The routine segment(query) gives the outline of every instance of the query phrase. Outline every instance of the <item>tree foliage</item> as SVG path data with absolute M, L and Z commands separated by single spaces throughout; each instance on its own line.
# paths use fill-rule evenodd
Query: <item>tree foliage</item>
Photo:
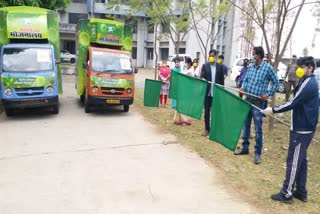
M 71 0 L 0 0 L 0 7 L 15 6 L 31 6 L 45 8 L 49 9 L 54 10 L 58 8 L 65 8 L 70 4 Z
M 223 25 L 226 17 L 228 13 L 232 8 L 230 4 L 225 0 L 193 0 L 195 1 L 190 0 L 189 3 L 189 8 L 188 8 L 190 12 L 193 29 L 195 31 L 202 54 L 205 56 L 205 60 L 207 60 L 207 56 L 209 45 L 212 44 L 223 35 L 221 31 Z M 221 26 L 216 29 L 216 25 L 220 22 Z

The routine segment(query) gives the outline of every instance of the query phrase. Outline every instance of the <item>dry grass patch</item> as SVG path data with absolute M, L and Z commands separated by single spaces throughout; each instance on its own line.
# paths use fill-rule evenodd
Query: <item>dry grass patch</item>
M 258 165 L 253 164 L 253 147 L 255 143 L 255 139 L 251 139 L 250 156 L 236 156 L 231 152 L 220 145 L 209 140 L 201 135 L 204 128 L 204 121 L 193 120 L 192 126 L 178 126 L 173 124 L 173 117 L 174 111 L 170 108 L 152 108 L 143 106 L 143 89 L 137 89 L 135 97 L 135 106 L 145 117 L 150 122 L 157 125 L 165 132 L 173 134 L 177 137 L 178 143 L 185 145 L 197 153 L 212 164 L 219 169 L 224 179 L 224 183 L 238 190 L 245 199 L 252 202 L 256 206 L 261 208 L 261 212 L 268 213 L 319 213 L 320 207 L 320 143 L 312 143 L 308 151 L 309 166 L 307 187 L 309 191 L 308 195 L 309 199 L 308 203 L 302 203 L 296 199 L 292 205 L 287 205 L 273 202 L 270 198 L 271 194 L 279 192 L 285 176 L 286 159 L 288 146 L 289 128 L 276 122 L 274 131 L 271 134 L 268 130 L 268 118 L 264 118 L 264 150 L 262 156 L 262 163 Z M 288 123 L 290 122 L 289 113 L 280 115 L 281 119 Z M 283 99 L 283 94 L 277 97 L 277 103 L 281 103 Z M 320 139 L 319 130 L 316 135 L 316 139 Z

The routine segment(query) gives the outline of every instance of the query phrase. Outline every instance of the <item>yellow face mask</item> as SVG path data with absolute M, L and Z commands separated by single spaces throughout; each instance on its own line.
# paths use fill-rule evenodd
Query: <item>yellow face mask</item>
M 299 67 L 296 71 L 296 75 L 298 78 L 302 78 L 305 74 L 305 72 L 303 68 Z
M 198 66 L 198 63 L 193 63 L 193 66 L 196 67 Z
M 209 57 L 209 61 L 210 63 L 214 63 L 215 59 L 214 57 Z
M 222 59 L 218 59 L 218 63 L 221 64 L 222 64 Z
M 165 69 L 167 65 L 165 64 L 163 64 L 163 66 Z

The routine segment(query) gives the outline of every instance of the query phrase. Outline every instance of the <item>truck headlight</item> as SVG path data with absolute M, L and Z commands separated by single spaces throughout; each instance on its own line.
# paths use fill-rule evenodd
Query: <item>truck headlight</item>
M 6 96 L 11 96 L 13 93 L 12 89 L 8 88 L 9 89 L 5 89 L 5 92 Z
M 97 92 L 98 94 L 99 88 L 97 87 L 93 87 L 92 90 L 92 92 L 96 94 Z
M 49 86 L 50 87 L 47 87 L 46 91 L 47 89 L 47 93 L 52 94 L 54 90 L 53 87 Z
M 132 89 L 128 88 L 126 91 L 127 94 L 131 94 L 132 93 Z

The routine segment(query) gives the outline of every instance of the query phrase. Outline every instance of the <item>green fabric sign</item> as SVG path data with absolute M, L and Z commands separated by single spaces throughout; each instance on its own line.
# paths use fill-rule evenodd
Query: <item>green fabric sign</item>
M 144 97 L 144 106 L 154 107 L 158 107 L 159 105 L 159 101 L 160 93 L 162 82 L 157 80 L 145 79 Z
M 47 14 L 45 13 L 23 13 L 19 12 L 9 12 L 7 16 L 7 21 L 8 27 L 7 31 L 8 35 L 8 38 L 19 39 L 44 39 L 48 37 L 47 26 Z
M 107 78 L 95 76 L 91 76 L 90 86 L 93 87 L 93 86 L 104 87 L 124 88 L 134 88 L 134 84 L 133 80 L 127 79 L 119 79 Z
M 56 84 L 55 79 L 55 75 L 50 75 L 52 76 L 38 76 L 30 77 L 32 76 L 18 77 L 8 77 L 2 76 L 2 84 L 4 88 L 19 88 L 38 87 L 42 87 L 53 86 Z
M 203 80 L 183 74 L 182 73 L 172 72 L 170 89 L 169 94 L 170 98 L 176 99 L 177 103 L 176 110 L 180 113 L 191 117 L 197 119 L 201 119 L 201 115 L 202 115 L 205 96 L 207 86 L 207 82 Z
M 232 151 L 235 151 L 239 138 L 247 116 L 249 111 L 251 107 L 251 104 L 234 94 L 215 84 L 213 91 L 213 97 L 211 117 L 211 125 L 209 139 L 217 142 Z

